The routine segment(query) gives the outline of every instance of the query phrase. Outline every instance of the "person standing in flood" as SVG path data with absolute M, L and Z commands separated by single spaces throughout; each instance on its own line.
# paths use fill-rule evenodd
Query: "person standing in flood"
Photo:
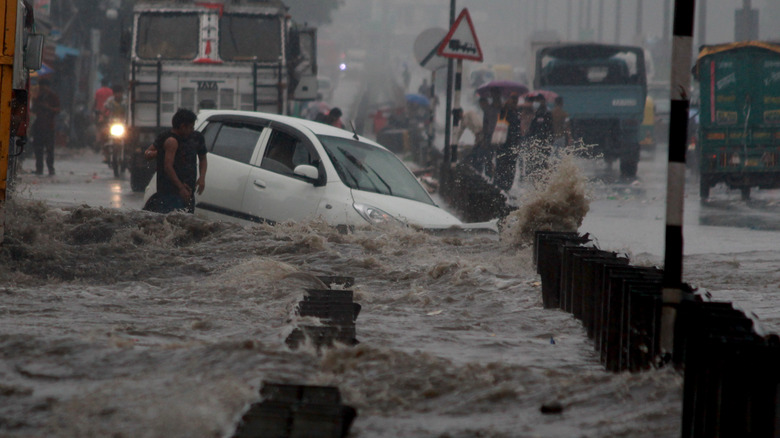
M 195 193 L 202 194 L 205 188 L 205 177 L 207 169 L 207 151 L 204 138 L 201 133 L 194 130 L 194 126 L 197 116 L 192 111 L 180 108 L 174 115 L 172 119 L 172 129 L 159 135 L 152 146 L 145 153 L 147 160 L 156 158 L 157 168 L 157 194 L 149 199 L 144 209 L 161 213 L 167 213 L 177 210 L 184 210 L 190 213 L 194 213 Z
M 60 110 L 60 102 L 58 96 L 51 87 L 50 81 L 46 78 L 41 78 L 38 83 L 38 93 L 34 100 L 30 111 L 35 115 L 35 120 L 31 127 L 34 139 L 33 143 L 36 162 L 35 175 L 42 175 L 44 167 L 44 154 L 46 165 L 51 176 L 55 175 L 54 162 L 54 151 L 55 125 L 56 117 Z

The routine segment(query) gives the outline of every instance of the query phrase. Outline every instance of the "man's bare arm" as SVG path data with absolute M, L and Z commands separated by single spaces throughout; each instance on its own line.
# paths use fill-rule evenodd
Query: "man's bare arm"
M 208 164 L 207 163 L 207 154 L 203 154 L 198 156 L 199 164 L 199 176 L 197 182 L 197 192 L 199 195 L 202 194 L 205 188 L 205 177 L 207 169 Z

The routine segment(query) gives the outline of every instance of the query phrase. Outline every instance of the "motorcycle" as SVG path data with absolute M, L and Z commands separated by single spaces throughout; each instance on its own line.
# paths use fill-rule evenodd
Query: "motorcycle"
M 106 146 L 107 165 L 113 169 L 115 178 L 119 178 L 124 171 L 128 169 L 130 154 L 126 154 L 126 144 L 125 139 L 127 134 L 127 130 L 123 121 L 117 120 L 112 120 L 108 125 L 108 133 Z

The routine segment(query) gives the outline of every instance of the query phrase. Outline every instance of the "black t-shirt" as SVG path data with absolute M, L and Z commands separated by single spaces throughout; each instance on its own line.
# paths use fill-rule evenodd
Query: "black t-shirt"
M 207 151 L 203 135 L 198 130 L 188 137 L 183 139 L 169 130 L 164 132 L 158 136 L 154 143 L 158 151 L 157 160 L 157 192 L 163 194 L 178 194 L 178 190 L 174 184 L 169 180 L 164 171 L 165 154 L 164 143 L 169 137 L 173 137 L 178 141 L 178 146 L 174 160 L 173 167 L 176 174 L 179 180 L 191 188 L 194 193 L 198 175 L 198 155 L 206 155 Z

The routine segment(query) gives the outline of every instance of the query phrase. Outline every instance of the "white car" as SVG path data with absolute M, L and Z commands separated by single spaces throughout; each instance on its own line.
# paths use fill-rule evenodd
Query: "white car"
M 324 124 L 296 118 L 258 112 L 219 110 L 206 110 L 199 113 L 195 128 L 203 133 L 208 151 L 208 169 L 204 194 L 196 196 L 195 214 L 212 219 L 245 222 L 265 222 L 272 223 L 321 217 L 330 224 L 337 226 L 354 226 L 395 222 L 435 229 L 456 227 L 495 229 L 494 225 L 466 226 L 453 215 L 437 206 L 416 178 L 394 154 L 376 143 L 347 131 Z M 157 190 L 154 177 L 145 191 L 145 202 Z

